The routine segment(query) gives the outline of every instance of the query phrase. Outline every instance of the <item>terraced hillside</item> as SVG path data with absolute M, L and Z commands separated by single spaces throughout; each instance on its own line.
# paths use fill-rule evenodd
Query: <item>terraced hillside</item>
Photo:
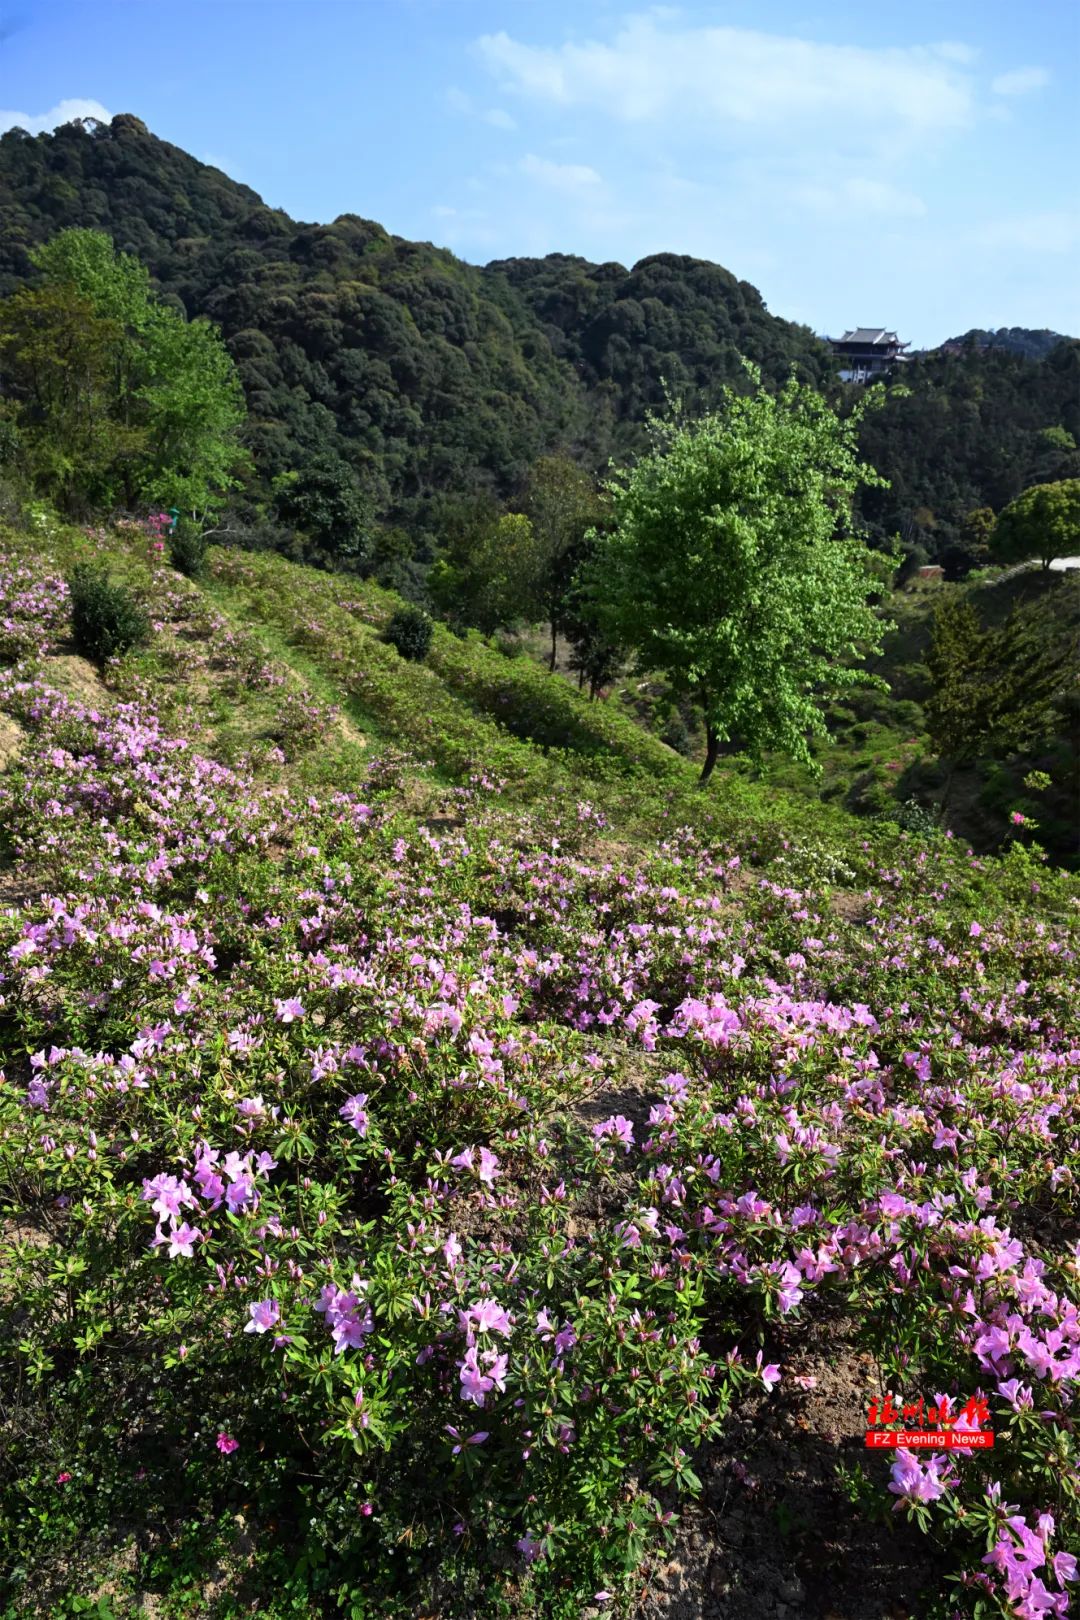
M 724 774 L 699 794 L 692 766 L 619 714 L 521 660 L 438 629 L 426 663 L 407 664 L 379 635 L 396 601 L 372 586 L 220 550 L 201 585 L 174 574 L 146 533 L 129 529 L 5 535 L 0 577 L 3 851 L 0 957 L 0 1614 L 189 1616 L 772 1617 L 1065 1614 L 1076 1577 L 1080 1118 L 1076 884 L 1020 845 L 996 861 L 937 834 L 920 838 Z M 78 558 L 103 561 L 147 606 L 151 641 L 98 669 L 72 645 L 64 579 Z M 992 1450 L 866 1449 L 868 1409 L 888 1395 L 967 1428 L 993 1426 Z

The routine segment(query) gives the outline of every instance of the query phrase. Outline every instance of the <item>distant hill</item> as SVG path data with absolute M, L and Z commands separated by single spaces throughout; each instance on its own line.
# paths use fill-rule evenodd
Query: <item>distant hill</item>
M 295 221 L 248 188 L 152 134 L 138 118 L 121 114 L 107 124 L 84 120 L 35 137 L 14 129 L 0 138 L 0 297 L 31 276 L 30 250 L 59 230 L 74 225 L 101 228 L 145 262 L 165 295 L 220 324 L 245 388 L 255 471 L 240 516 L 257 523 L 275 478 L 315 462 L 344 463 L 360 476 L 376 518 L 407 531 L 419 579 L 439 537 L 482 498 L 513 502 L 535 458 L 565 448 L 594 471 L 640 447 L 646 411 L 663 403 L 665 382 L 692 408 L 708 406 L 724 383 L 746 384 L 741 356 L 755 361 L 771 384 L 794 372 L 842 400 L 859 392 L 842 390 L 829 348 L 806 327 L 773 316 L 756 288 L 715 263 L 663 252 L 629 267 L 562 254 L 470 265 L 429 243 L 413 243 L 354 213 L 323 225 Z M 860 509 L 875 543 L 891 547 L 894 536 L 961 573 L 973 559 L 961 544 L 965 515 L 978 506 L 998 510 L 1030 482 L 1072 474 L 1069 453 L 1043 435 L 1060 427 L 1080 442 L 1080 344 L 1014 328 L 994 334 L 975 332 L 905 366 L 900 389 L 864 424 L 862 449 L 891 485 L 864 493 Z
M 1026 329 L 1019 326 L 995 330 L 972 329 L 960 336 L 951 338 L 939 346 L 939 351 L 951 352 L 971 349 L 982 350 L 999 350 L 1032 359 L 1042 359 L 1060 343 L 1070 340 L 1066 336 L 1048 329 Z
M 741 380 L 740 354 L 749 355 L 776 382 L 792 368 L 815 382 L 830 376 L 829 351 L 808 329 L 771 316 L 757 290 L 715 264 L 663 254 L 628 269 L 559 256 L 474 267 L 429 244 L 407 241 L 355 214 L 326 225 L 303 224 L 264 204 L 258 194 L 156 137 L 135 116 L 118 115 L 108 125 L 85 120 L 33 138 L 16 129 L 0 138 L 0 295 L 30 274 L 29 250 L 58 230 L 73 225 L 100 227 L 146 263 L 159 284 L 188 310 L 219 322 L 241 373 L 251 416 L 249 435 L 263 483 L 317 455 L 339 455 L 364 473 L 379 515 L 421 531 L 436 526 L 447 499 L 486 491 L 508 499 L 537 455 L 562 445 L 597 467 L 628 441 L 647 406 L 661 402 L 663 377 L 689 397 L 713 395 L 724 380 Z

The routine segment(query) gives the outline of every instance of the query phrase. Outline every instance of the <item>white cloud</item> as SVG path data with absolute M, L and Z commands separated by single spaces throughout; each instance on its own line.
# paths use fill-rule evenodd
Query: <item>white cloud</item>
M 807 185 L 797 188 L 795 198 L 804 205 L 822 213 L 854 220 L 867 215 L 913 218 L 924 216 L 927 210 L 922 198 L 912 192 L 879 180 L 852 177 L 835 186 Z
M 500 108 L 493 108 L 484 114 L 485 121 L 494 127 L 509 131 L 517 130 L 517 123 L 509 113 Z
M 942 58 L 956 62 L 963 65 L 969 65 L 977 60 L 979 53 L 977 49 L 961 42 L 947 41 L 937 43 L 934 49 Z
M 574 164 L 559 164 L 529 153 L 518 163 L 519 170 L 544 185 L 563 192 L 577 193 L 601 185 L 601 177 L 594 169 L 586 165 Z
M 110 123 L 112 115 L 101 103 L 94 99 L 64 99 L 46 113 L 38 115 L 0 109 L 0 133 L 15 128 L 21 128 L 34 135 L 51 131 L 75 119 L 89 118 Z
M 666 19 L 662 28 L 653 16 L 634 16 L 624 20 L 610 43 L 592 40 L 545 47 L 524 44 L 504 32 L 481 37 L 475 47 L 482 61 L 507 90 L 563 108 L 585 106 L 627 122 L 654 122 L 675 116 L 745 129 L 788 131 L 795 125 L 819 122 L 849 132 L 875 130 L 891 136 L 926 135 L 971 124 L 974 110 L 973 84 L 956 59 L 968 53 L 955 45 L 882 48 L 831 45 L 747 29 L 687 27 Z
M 1036 67 L 1026 67 L 1013 70 L 996 76 L 991 82 L 991 88 L 994 93 L 1004 96 L 1016 96 L 1025 94 L 1044 87 L 1050 80 L 1050 74 L 1044 69 Z

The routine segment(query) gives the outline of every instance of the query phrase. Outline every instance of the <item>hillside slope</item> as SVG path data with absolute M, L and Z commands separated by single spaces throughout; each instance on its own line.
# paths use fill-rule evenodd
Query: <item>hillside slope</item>
M 5 535 L 0 550 L 0 828 L 0 1613 L 287 1620 L 574 1620 L 600 1613 L 668 1620 L 703 1610 L 713 1620 L 886 1620 L 999 1600 L 1003 1614 L 1045 1590 L 1063 1615 L 1077 1537 L 1074 1396 L 1080 1365 L 1075 1191 L 1080 1173 L 1079 888 L 1022 849 L 980 860 L 956 840 L 904 835 L 726 777 L 701 794 L 679 758 L 558 681 L 477 643 L 438 636 L 428 665 L 407 665 L 378 638 L 391 599 L 354 581 L 220 550 L 201 586 L 172 574 L 147 532 L 125 529 Z M 64 574 L 76 558 L 106 565 L 147 607 L 150 641 L 97 670 L 73 648 Z M 947 1399 L 995 1444 L 963 1456 L 866 1450 L 885 1392 L 903 1403 Z

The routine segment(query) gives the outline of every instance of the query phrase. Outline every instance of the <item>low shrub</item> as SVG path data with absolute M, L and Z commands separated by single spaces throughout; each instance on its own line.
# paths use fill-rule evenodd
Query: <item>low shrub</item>
M 913 797 L 906 800 L 891 812 L 891 818 L 897 826 L 922 838 L 937 836 L 941 830 L 935 812 Z
M 181 519 L 169 540 L 169 561 L 175 569 L 186 576 L 194 579 L 201 576 L 205 568 L 208 541 L 202 530 L 192 523 Z
M 72 632 L 77 651 L 100 664 L 145 642 L 151 633 L 149 619 L 127 589 L 111 579 L 106 568 L 92 564 L 78 564 L 68 579 L 71 604 Z
M 400 609 L 393 614 L 384 631 L 386 641 L 395 647 L 401 656 L 411 661 L 421 662 L 425 659 L 430 648 L 433 634 L 433 625 L 429 616 L 422 609 L 407 606 Z

